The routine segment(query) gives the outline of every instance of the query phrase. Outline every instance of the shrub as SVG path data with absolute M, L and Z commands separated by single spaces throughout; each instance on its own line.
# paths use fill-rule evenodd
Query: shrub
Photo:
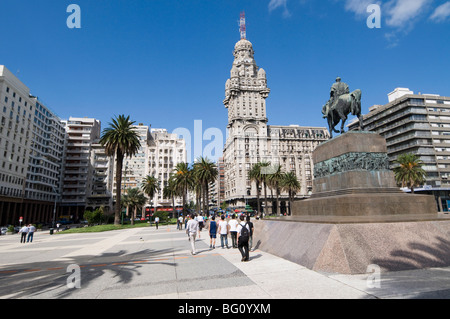
M 169 217 L 169 212 L 157 211 L 157 212 L 153 214 L 153 220 L 157 217 L 161 218 L 160 219 L 160 223 L 167 222 L 167 221 Z
M 104 217 L 103 214 L 103 210 L 100 208 L 92 212 L 93 211 L 85 211 L 84 216 L 83 214 L 84 219 L 88 221 L 88 225 L 91 226 L 95 224 L 100 224 L 102 221 Z

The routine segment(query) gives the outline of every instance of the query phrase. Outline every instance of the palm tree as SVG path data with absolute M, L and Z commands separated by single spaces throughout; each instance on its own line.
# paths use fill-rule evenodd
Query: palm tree
M 268 182 L 269 174 L 268 176 L 270 165 L 272 165 L 268 162 L 261 162 L 259 163 L 260 169 L 262 183 L 264 184 L 264 191 L 265 207 L 264 211 L 266 212 L 268 208 L 267 195 L 267 190 Z M 261 214 L 261 218 L 263 218 L 263 215 L 265 214 Z
M 260 203 L 260 185 L 262 184 L 263 178 L 262 174 L 261 173 L 261 163 L 256 163 L 251 169 L 248 173 L 250 181 L 255 181 L 256 185 L 257 193 L 257 206 L 258 214 L 262 213 L 261 212 Z
M 292 203 L 294 199 L 295 194 L 299 191 L 301 187 L 300 183 L 297 178 L 297 176 L 293 173 L 291 172 L 283 174 L 283 178 L 281 184 L 282 189 L 283 189 L 288 192 L 289 196 L 289 215 L 292 215 Z
M 279 205 L 280 185 L 283 179 L 283 175 L 280 164 L 275 164 L 271 166 L 271 172 L 268 177 L 269 183 L 275 190 L 276 192 L 276 214 L 278 217 L 279 213 Z
M 190 188 L 193 192 L 194 191 L 196 198 L 196 208 L 197 212 L 199 215 L 201 211 L 202 195 L 203 189 L 202 184 L 199 180 L 195 173 L 195 166 L 192 171 L 192 176 L 193 182 Z
M 418 156 L 410 153 L 398 155 L 398 159 L 393 162 L 398 165 L 393 169 L 395 174 L 395 178 L 398 184 L 399 184 L 403 187 L 407 187 L 411 189 L 411 193 L 414 194 L 414 187 L 419 186 L 425 182 L 426 174 L 425 170 L 422 167 L 424 163 L 420 160 Z
M 130 121 L 130 116 L 120 115 L 114 119 L 112 119 L 112 123 L 109 123 L 109 126 L 102 133 L 100 144 L 105 148 L 106 156 L 115 156 L 116 162 L 116 200 L 114 225 L 120 225 L 121 200 L 121 188 L 122 174 L 123 160 L 125 156 L 131 156 L 135 155 L 141 146 L 138 135 L 133 127 L 134 121 Z
M 183 162 L 177 164 L 174 170 L 174 182 L 176 186 L 180 191 L 182 195 L 183 203 L 183 210 L 184 210 L 186 206 L 186 202 L 187 192 L 193 183 L 192 172 L 188 164 Z
M 148 196 L 152 207 L 153 207 L 152 201 L 154 197 L 155 193 L 156 193 L 160 190 L 159 181 L 156 177 L 149 175 L 147 175 L 144 179 L 141 185 L 141 188 L 144 193 Z
M 203 194 L 203 209 L 204 213 L 208 213 L 209 197 L 209 183 L 214 182 L 217 178 L 218 174 L 218 170 L 216 164 L 208 159 L 209 158 L 199 157 L 194 165 L 194 173 L 196 177 L 202 186 Z
M 134 212 L 133 213 L 130 217 L 131 225 L 134 225 L 134 219 L 136 218 L 137 214 L 137 210 L 138 208 L 142 208 L 145 204 L 147 200 L 145 196 L 141 191 L 139 188 L 130 188 L 132 189 L 128 189 L 127 194 L 124 195 L 124 202 L 128 204 L 126 206 L 134 208 Z
M 166 198 L 171 198 L 172 200 L 173 215 L 175 216 L 175 197 L 179 195 L 180 193 L 179 189 L 177 187 L 175 179 L 172 177 L 175 175 L 173 175 L 169 178 L 168 183 L 163 189 L 163 197 Z

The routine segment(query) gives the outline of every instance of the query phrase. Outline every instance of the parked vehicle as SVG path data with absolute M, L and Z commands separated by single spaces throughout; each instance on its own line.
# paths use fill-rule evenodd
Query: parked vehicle
M 1 227 L 0 229 L 1 235 L 6 235 L 6 233 L 8 229 L 7 227 Z

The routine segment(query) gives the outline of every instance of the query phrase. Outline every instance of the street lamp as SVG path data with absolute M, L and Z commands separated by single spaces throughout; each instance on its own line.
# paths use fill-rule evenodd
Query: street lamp
M 55 194 L 55 198 L 53 214 L 52 228 L 56 227 L 55 226 L 56 209 L 57 201 L 57 197 L 58 193 L 55 187 L 53 186 L 52 185 L 52 189 Z

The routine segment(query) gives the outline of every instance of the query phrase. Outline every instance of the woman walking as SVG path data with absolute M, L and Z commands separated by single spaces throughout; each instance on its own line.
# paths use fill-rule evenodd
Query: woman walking
M 215 216 L 212 216 L 209 227 L 210 243 L 210 249 L 215 249 L 215 244 L 217 231 L 218 229 L 217 224 L 215 221 Z

